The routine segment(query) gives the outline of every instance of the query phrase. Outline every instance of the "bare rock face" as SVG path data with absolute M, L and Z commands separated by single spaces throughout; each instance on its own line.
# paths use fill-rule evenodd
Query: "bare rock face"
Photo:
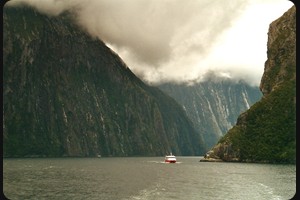
M 193 85 L 179 84 L 169 83 L 160 85 L 159 88 L 172 97 L 183 106 L 188 116 L 194 124 L 197 130 L 200 130 L 203 136 L 204 142 L 207 148 L 213 147 L 223 135 L 225 133 L 236 123 L 236 120 L 240 113 L 245 111 L 262 97 L 262 94 L 258 87 L 253 87 L 242 81 L 236 82 L 230 79 L 218 77 L 212 73 L 211 73 L 209 78 L 204 82 L 196 83 Z
M 4 7 L 3 12 L 3 143 L 3 155 L 7 157 L 64 156 L 161 156 L 170 151 L 177 155 L 202 155 L 205 151 L 204 146 L 200 133 L 196 131 L 192 123 L 187 117 L 182 107 L 177 104 L 175 100 L 166 95 L 157 88 L 148 86 L 135 76 L 121 59 L 99 39 L 93 38 L 73 23 L 71 13 L 63 13 L 59 16 L 55 17 L 46 16 L 29 7 Z
M 268 57 L 266 62 L 263 76 L 261 81 L 260 88 L 263 94 L 263 98 L 248 110 L 240 115 L 235 126 L 227 132 L 227 134 L 207 153 L 202 161 L 208 161 L 218 159 L 225 161 L 254 162 L 291 163 L 296 163 L 296 9 L 294 5 L 285 13 L 281 17 L 270 24 L 268 35 L 267 53 Z
M 267 53 L 268 59 L 265 63 L 265 67 L 263 76 L 261 80 L 260 88 L 263 94 L 268 94 L 274 90 L 278 85 L 287 80 L 296 78 L 295 70 L 291 70 L 291 67 L 296 67 L 296 7 L 294 6 L 281 17 L 270 24 L 268 35 L 268 43 L 267 45 L 268 49 Z

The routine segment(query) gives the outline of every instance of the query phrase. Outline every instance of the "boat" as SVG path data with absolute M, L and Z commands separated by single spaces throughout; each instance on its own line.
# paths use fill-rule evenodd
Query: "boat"
M 170 155 L 166 155 L 165 158 L 165 163 L 176 163 L 176 156 L 172 155 L 172 152 Z

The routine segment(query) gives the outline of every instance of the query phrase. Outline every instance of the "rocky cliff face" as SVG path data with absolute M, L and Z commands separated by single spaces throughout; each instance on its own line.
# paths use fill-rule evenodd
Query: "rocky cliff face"
M 158 87 L 175 99 L 175 100 L 182 105 L 188 116 L 192 121 L 197 129 L 202 133 L 205 144 L 207 148 L 210 148 L 218 142 L 218 141 L 235 123 L 239 114 L 245 111 L 263 96 L 258 87 L 254 87 L 250 86 L 243 81 L 235 82 L 229 79 L 221 78 L 211 74 L 211 76 L 207 81 L 194 84 L 195 85 L 178 85 L 169 83 L 161 85 Z
M 294 6 L 280 18 L 271 23 L 269 28 L 268 37 L 268 50 L 267 54 L 269 59 L 265 63 L 265 67 L 263 76 L 261 80 L 260 88 L 264 95 L 268 96 L 267 95 L 273 91 L 278 87 L 283 84 L 287 81 L 296 79 L 296 72 L 295 74 L 296 66 L 296 10 L 295 6 Z
M 200 155 L 205 152 L 200 133 L 196 131 L 182 108 L 171 98 L 162 93 L 159 89 L 147 86 L 133 74 L 120 58 L 101 41 L 91 37 L 72 23 L 70 13 L 64 13 L 57 17 L 45 16 L 28 7 L 4 7 L 3 20 L 3 115 L 3 154 L 8 157 L 19 156 L 119 156 L 160 156 L 171 151 L 177 155 Z
M 254 162 L 296 163 L 296 9 L 294 5 L 281 17 L 270 24 L 268 35 L 267 53 L 268 58 L 265 64 L 265 68 L 260 87 L 263 94 L 263 98 L 248 110 L 240 115 L 235 126 L 220 140 L 218 144 L 211 149 L 206 155 L 205 161 L 216 160 L 231 161 Z

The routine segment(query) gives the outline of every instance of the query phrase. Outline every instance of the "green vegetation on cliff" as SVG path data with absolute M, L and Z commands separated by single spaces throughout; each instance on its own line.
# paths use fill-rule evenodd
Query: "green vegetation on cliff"
M 263 99 L 252 106 L 250 110 L 248 110 L 244 119 L 247 123 L 243 124 L 238 124 L 229 131 L 219 142 L 222 143 L 226 141 L 231 141 L 233 150 L 239 152 L 240 161 L 255 161 L 262 162 L 267 161 L 279 163 L 295 163 L 296 159 L 296 115 L 295 94 L 296 96 L 295 80 L 292 80 L 282 85 Z
M 248 110 L 240 115 L 235 126 L 224 136 L 212 150 L 207 153 L 206 158 L 221 159 L 225 161 L 260 162 L 283 163 L 296 163 L 296 9 L 294 5 L 282 16 L 270 24 L 268 36 L 268 59 L 265 63 L 265 70 L 261 81 L 260 88 L 263 94 L 263 98 Z

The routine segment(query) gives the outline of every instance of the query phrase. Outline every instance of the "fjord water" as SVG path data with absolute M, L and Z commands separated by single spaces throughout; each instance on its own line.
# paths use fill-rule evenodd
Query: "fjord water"
M 120 158 L 105 158 L 49 158 L 3 159 L 3 192 L 6 197 L 10 199 L 70 199 L 125 200 L 169 200 L 173 199 L 186 200 L 197 200 L 201 199 L 208 200 L 227 199 L 286 200 L 292 198 L 296 191 L 296 165 L 290 165 L 264 164 L 242 163 L 218 163 L 198 162 L 202 157 L 177 157 L 177 163 L 173 164 L 164 163 L 164 157 L 142 157 Z

